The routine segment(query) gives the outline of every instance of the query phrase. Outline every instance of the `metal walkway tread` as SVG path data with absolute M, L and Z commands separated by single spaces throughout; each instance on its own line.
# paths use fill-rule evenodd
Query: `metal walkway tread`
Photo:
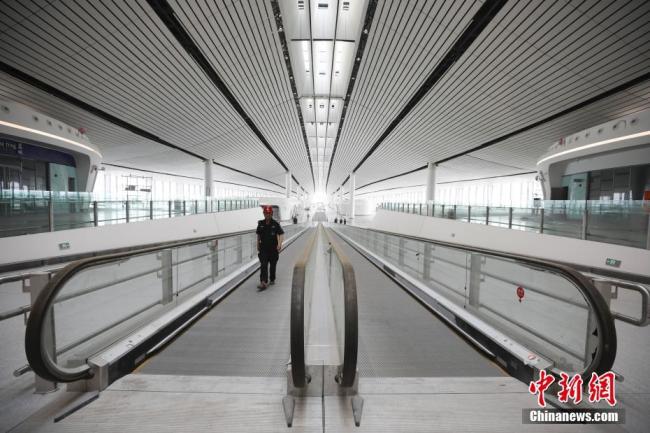
M 505 376 L 504 372 L 450 329 L 432 313 L 427 310 L 411 297 L 398 285 L 355 250 L 344 240 L 336 235 L 343 250 L 353 264 L 357 281 L 357 291 L 359 310 L 359 370 L 361 378 L 374 377 L 476 377 Z
M 52 418 L 62 410 L 56 404 L 48 406 L 12 431 L 16 433 L 136 432 L 176 433 L 206 431 L 232 432 L 355 433 L 407 432 L 411 433 L 430 432 L 510 432 L 617 433 L 625 431 L 619 425 L 522 425 L 522 408 L 531 408 L 531 397 L 524 384 L 510 377 L 454 378 L 360 378 L 360 392 L 364 399 L 364 413 L 360 427 L 355 428 L 348 398 L 328 397 L 307 397 L 297 399 L 293 427 L 286 427 L 281 404 L 286 382 L 284 378 L 153 375 L 132 374 L 124 377 L 112 385 L 96 400 L 58 423 L 53 423 Z
M 277 268 L 276 284 L 263 291 L 259 291 L 256 287 L 259 282 L 259 272 L 253 275 L 231 294 L 158 354 L 143 364 L 136 372 L 144 374 L 202 375 L 225 376 L 267 376 L 282 377 L 286 376 L 286 366 L 289 356 L 289 314 L 292 271 L 295 262 L 305 246 L 309 236 L 308 231 L 281 252 Z

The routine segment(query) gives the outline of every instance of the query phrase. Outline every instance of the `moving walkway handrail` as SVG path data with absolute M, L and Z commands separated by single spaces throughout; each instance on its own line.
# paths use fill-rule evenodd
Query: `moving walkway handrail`
M 307 375 L 305 341 L 305 295 L 306 267 L 315 246 L 318 233 L 318 228 L 312 234 L 305 248 L 294 266 L 292 277 L 291 306 L 290 313 L 290 342 L 291 364 L 292 377 L 294 386 L 299 387 L 305 387 L 309 381 Z
M 60 291 L 71 278 L 84 269 L 115 262 L 128 258 L 164 250 L 209 242 L 220 239 L 253 233 L 252 229 L 213 236 L 208 236 L 175 242 L 144 248 L 92 257 L 73 261 L 57 272 L 44 288 L 32 306 L 25 333 L 25 350 L 29 364 L 37 375 L 45 379 L 58 382 L 70 382 L 78 380 L 91 378 L 93 374 L 90 366 L 86 363 L 76 367 L 69 367 L 63 368 L 54 362 L 44 343 L 45 337 L 44 329 L 47 322 L 46 318 L 52 304 L 58 301 L 57 296 Z M 86 294 L 83 290 L 79 295 Z
M 590 379 L 592 371 L 601 374 L 611 370 L 616 356 L 617 341 L 614 317 L 602 296 L 598 291 L 591 280 L 571 267 L 561 263 L 527 256 L 493 250 L 429 239 L 408 235 L 369 228 L 362 228 L 351 226 L 340 227 L 352 230 L 365 230 L 386 235 L 408 239 L 441 246 L 452 249 L 497 257 L 515 261 L 537 269 L 554 272 L 561 275 L 574 284 L 594 311 L 599 331 L 597 336 L 599 343 L 598 347 L 603 349 L 596 352 L 591 361 L 585 368 L 582 376 Z
M 339 377 L 339 384 L 344 387 L 349 387 L 353 385 L 355 380 L 358 354 L 358 312 L 356 282 L 355 274 L 352 264 L 339 245 L 329 233 L 329 230 L 325 230 L 331 248 L 341 264 L 343 273 L 344 293 L 344 344 L 343 363 Z
M 309 381 L 306 363 L 305 339 L 306 321 L 306 303 L 312 301 L 305 296 L 305 284 L 313 284 L 306 280 L 307 268 L 311 255 L 319 252 L 315 250 L 320 230 L 323 229 L 320 223 L 294 267 L 292 283 L 291 308 L 291 328 L 290 332 L 291 346 L 291 358 L 293 386 L 300 388 L 306 386 Z M 343 316 L 344 320 L 343 329 L 343 362 L 335 380 L 343 387 L 351 387 L 354 383 L 356 375 L 358 344 L 358 319 L 356 285 L 354 270 L 351 263 L 340 247 L 324 229 L 331 250 L 341 265 L 343 281 Z

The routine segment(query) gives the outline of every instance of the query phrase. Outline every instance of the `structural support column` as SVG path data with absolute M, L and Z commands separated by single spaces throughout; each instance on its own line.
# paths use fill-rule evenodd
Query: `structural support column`
M 349 188 L 350 194 L 350 219 L 354 219 L 355 217 L 355 174 L 353 171 L 350 175 L 350 184 Z
M 426 203 L 433 203 L 435 200 L 435 194 L 436 172 L 436 168 L 437 168 L 436 164 L 429 162 L 427 169 L 427 180 L 425 194 L 425 199 Z
M 285 176 L 286 176 L 285 182 L 286 196 L 288 198 L 291 196 L 292 182 L 291 172 L 287 171 Z
M 205 197 L 209 197 L 209 198 L 213 197 L 214 190 L 213 185 L 214 184 L 213 179 L 213 159 L 208 159 L 204 161 L 205 172 L 204 175 L 204 185 Z

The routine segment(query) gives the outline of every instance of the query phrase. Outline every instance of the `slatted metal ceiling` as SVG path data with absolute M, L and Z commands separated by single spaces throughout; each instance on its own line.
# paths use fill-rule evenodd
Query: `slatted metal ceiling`
M 285 63 L 270 2 L 244 2 L 204 1 L 195 2 L 175 1 L 170 2 L 184 26 L 234 95 L 302 185 L 312 187 L 311 168 L 308 163 L 307 152 L 292 93 L 289 75 Z
M 561 137 L 583 129 L 643 110 L 650 109 L 650 82 L 646 81 L 627 90 L 603 99 L 581 110 L 576 111 L 503 141 L 496 145 L 470 153 L 443 163 L 439 166 L 436 176 L 439 183 L 477 179 L 495 176 L 523 173 L 533 170 L 539 157 L 548 150 L 549 144 Z M 390 188 L 423 185 L 426 181 L 426 169 L 383 182 L 374 183 L 364 188 L 365 183 L 356 183 L 360 193 L 374 192 Z
M 1 41 L 0 59 L 13 66 L 67 93 L 135 125 L 203 156 L 214 158 L 223 164 L 267 178 L 277 178 L 284 170 L 210 82 L 169 33 L 146 3 L 120 2 L 105 4 L 75 1 L 53 3 L 35 13 L 20 2 L 4 3 L 0 22 L 6 29 Z M 303 163 L 295 167 L 299 175 Z
M 637 1 L 623 2 L 586 2 L 556 3 L 536 2 L 509 2 L 471 47 L 393 132 L 359 170 L 357 176 L 357 185 L 416 168 L 429 161 L 435 161 L 471 148 L 548 116 L 645 73 L 650 68 L 649 3 Z M 337 160 L 333 168 L 330 191 L 336 188 L 349 172 L 349 167 Z M 344 128 L 347 145 L 359 141 L 360 136 L 346 135 L 349 123 Z M 356 103 L 366 106 L 369 102 L 360 97 Z M 529 147 L 539 157 L 539 148 Z M 340 158 L 348 158 L 347 152 L 343 151 Z
M 334 159 L 328 189 L 336 188 L 351 171 L 426 79 L 480 6 L 480 3 L 437 0 L 411 2 L 399 1 L 378 3 L 368 41 L 359 71 L 356 85 L 353 91 Z

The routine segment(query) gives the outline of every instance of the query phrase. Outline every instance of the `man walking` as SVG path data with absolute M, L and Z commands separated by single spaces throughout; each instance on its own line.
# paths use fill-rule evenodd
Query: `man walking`
M 276 270 L 276 266 L 282 246 L 284 232 L 279 223 L 272 218 L 273 210 L 271 206 L 263 206 L 264 219 L 259 221 L 256 232 L 257 234 L 257 242 L 258 256 L 261 266 L 259 290 L 266 289 L 269 282 L 269 264 L 270 266 L 270 285 L 275 284 Z

